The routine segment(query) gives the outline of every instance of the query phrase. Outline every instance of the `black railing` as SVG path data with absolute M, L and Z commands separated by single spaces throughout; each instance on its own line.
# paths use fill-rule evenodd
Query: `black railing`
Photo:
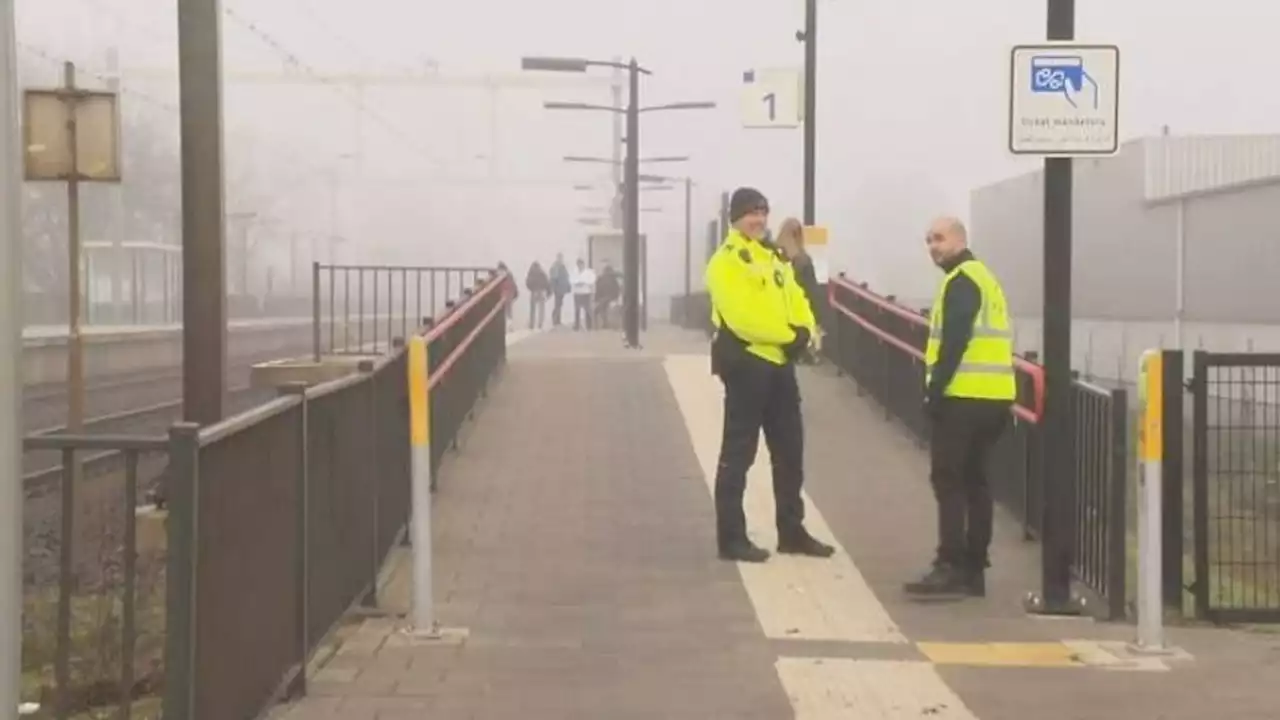
M 1126 611 L 1127 409 L 1125 391 L 1096 388 L 1077 381 L 1072 387 L 1078 458 L 1076 471 L 1077 499 L 1073 521 L 1074 573 L 1088 592 L 1100 596 L 1108 618 L 1121 619 Z M 823 353 L 858 384 L 859 392 L 869 394 L 885 409 L 885 418 L 901 422 L 920 443 L 928 443 L 930 430 L 924 411 L 924 352 L 929 328 L 923 313 L 896 304 L 892 297 L 883 297 L 842 278 L 830 281 Z M 1022 523 L 1026 538 L 1038 536 L 1044 512 L 1040 422 L 1044 396 L 1044 370 L 1027 358 L 1017 358 L 1019 397 L 1013 409 L 1013 421 L 994 452 L 990 469 L 993 497 Z
M 1280 622 L 1280 354 L 1254 353 L 1214 353 L 1199 351 L 1193 355 L 1192 472 L 1194 530 L 1195 604 L 1198 616 L 1217 622 Z
M 184 425 L 174 429 L 170 518 L 168 667 L 164 710 L 166 719 L 189 720 L 254 717 L 274 701 L 306 691 L 306 662 L 351 605 L 376 600 L 378 568 L 404 529 L 409 509 L 409 447 L 407 433 L 407 370 L 403 349 L 364 364 L 358 374 L 311 388 L 289 388 L 285 396 L 245 414 L 199 430 Z M 505 354 L 505 312 L 509 279 L 504 272 L 473 288 L 426 333 L 435 368 L 431 401 L 434 427 L 446 446 L 457 434 Z
M 290 387 L 282 397 L 210 427 L 175 426 L 166 437 L 48 434 L 25 438 L 28 454 L 59 454 L 61 465 L 26 483 L 24 593 L 24 700 L 39 703 L 55 717 L 154 717 L 162 701 L 165 719 L 255 717 L 275 699 L 306 690 L 306 660 L 352 603 L 376 601 L 376 579 L 386 554 L 402 535 L 410 511 L 407 368 L 403 350 L 362 361 L 356 374 L 315 387 Z M 484 282 L 464 289 L 427 334 L 433 361 L 433 427 L 443 451 L 457 436 L 505 355 L 505 314 L 510 278 L 490 272 Z M 167 492 L 165 509 L 142 506 L 140 499 L 162 481 Z
M 61 465 L 24 486 L 23 655 L 24 701 L 39 703 L 46 717 L 65 718 L 116 709 L 112 717 L 130 719 L 136 698 L 153 694 L 162 680 L 164 617 L 164 548 L 159 539 L 157 516 L 138 508 L 145 484 L 159 472 L 169 445 L 165 438 L 51 434 L 24 438 L 26 453 L 59 453 Z
M 313 354 L 317 362 L 324 355 L 380 353 L 390 351 L 394 337 L 403 338 L 420 329 L 424 319 L 439 317 L 447 311 L 447 305 L 492 276 L 495 269 L 476 267 L 406 267 L 359 265 L 323 265 L 315 262 L 312 269 Z

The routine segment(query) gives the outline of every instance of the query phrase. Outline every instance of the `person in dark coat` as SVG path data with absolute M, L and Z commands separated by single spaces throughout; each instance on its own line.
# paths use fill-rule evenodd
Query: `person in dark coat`
M 553 326 L 558 327 L 562 325 L 562 313 L 564 300 L 571 290 L 571 285 L 569 272 L 564 262 L 563 253 L 557 253 L 555 260 L 551 266 L 549 276 L 553 301 L 553 309 L 552 314 Z
M 779 249 L 792 265 L 796 280 L 803 290 L 821 329 L 823 320 L 821 309 L 824 305 L 821 291 L 812 259 L 804 249 L 803 225 L 794 217 L 786 219 L 779 230 L 777 241 Z M 810 352 L 806 351 L 803 356 L 803 362 L 812 362 L 817 358 Z
M 543 327 L 545 320 L 546 301 L 550 294 L 551 286 L 549 276 L 538 261 L 533 261 L 527 272 L 525 284 L 530 293 L 530 306 L 529 329 L 539 329 Z

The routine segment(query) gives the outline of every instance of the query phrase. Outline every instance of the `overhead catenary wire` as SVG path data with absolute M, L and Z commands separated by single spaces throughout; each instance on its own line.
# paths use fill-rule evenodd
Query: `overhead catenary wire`
M 285 63 L 322 84 L 329 86 L 346 99 L 360 112 L 418 153 L 431 164 L 437 166 L 443 164 L 411 135 L 381 114 L 371 109 L 359 95 L 352 93 L 348 85 L 326 76 L 304 61 L 300 57 L 271 34 L 230 6 L 225 6 L 224 13 L 230 20 L 245 30 L 255 35 L 261 42 L 281 56 Z

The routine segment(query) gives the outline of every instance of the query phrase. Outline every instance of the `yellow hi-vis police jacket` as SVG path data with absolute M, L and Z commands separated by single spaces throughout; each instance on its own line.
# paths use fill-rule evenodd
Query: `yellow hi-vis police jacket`
M 816 323 L 812 309 L 802 289 L 796 281 L 793 269 L 775 251 L 733 229 L 707 264 L 705 279 L 712 305 L 712 322 L 718 331 L 724 325 L 746 344 L 747 351 L 774 364 L 783 365 L 787 362 L 783 347 L 794 341 L 797 335 L 792 326 L 804 327 L 813 335 Z
M 1017 397 L 1012 330 L 1005 296 L 999 282 L 984 264 L 976 260 L 966 260 L 947 273 L 930 313 L 930 333 L 925 352 L 926 384 L 938 359 L 941 343 L 947 285 L 962 272 L 978 287 L 981 295 L 981 306 L 974 320 L 973 333 L 962 355 L 959 367 L 944 394 L 951 397 L 1012 401 Z

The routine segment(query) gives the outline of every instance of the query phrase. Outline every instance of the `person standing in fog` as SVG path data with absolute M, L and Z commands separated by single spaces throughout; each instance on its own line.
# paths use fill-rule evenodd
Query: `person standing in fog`
M 581 259 L 577 259 L 577 272 L 573 275 L 571 284 L 574 297 L 574 330 L 580 330 L 584 322 L 587 330 L 591 330 L 593 326 L 593 299 L 597 280 L 596 273 Z
M 708 263 L 705 278 L 712 305 L 716 331 L 711 350 L 712 371 L 724 385 L 723 433 L 714 486 L 719 558 L 731 561 L 757 563 L 766 561 L 771 554 L 748 539 L 743 502 L 749 468 L 755 463 L 762 430 L 771 460 L 778 553 L 825 558 L 833 555 L 834 547 L 814 538 L 804 526 L 803 424 L 800 393 L 794 363 L 807 347 L 816 323 L 802 288 L 796 282 L 793 269 L 765 239 L 769 209 L 766 197 L 755 188 L 739 188 L 732 194 L 729 205 L 730 231 Z
M 530 266 L 526 276 L 526 287 L 530 293 L 530 306 L 529 329 L 541 329 L 544 324 L 547 298 L 550 292 L 550 279 L 538 261 L 534 261 Z
M 551 266 L 549 276 L 553 301 L 552 321 L 554 327 L 560 327 L 562 323 L 562 314 L 564 299 L 571 291 L 571 285 L 569 271 L 565 265 L 562 253 L 557 253 L 555 260 Z
M 780 227 L 777 237 L 777 246 L 792 266 L 796 281 L 804 292 L 815 318 L 817 328 L 821 331 L 822 319 L 820 310 L 823 301 L 813 262 L 804 247 L 803 227 L 799 220 L 792 217 L 786 219 Z M 800 362 L 811 364 L 815 361 L 815 355 L 809 348 L 799 358 Z M 818 338 L 820 332 L 815 334 L 815 345 Z
M 989 565 L 989 547 L 992 539 L 993 505 L 986 468 L 989 454 L 1009 422 L 1011 407 L 1017 396 L 1011 321 L 1004 292 L 996 276 L 968 249 L 966 228 L 957 218 L 945 217 L 933 221 L 925 240 L 932 260 L 945 274 L 930 314 L 930 330 L 925 353 L 926 410 L 931 426 L 931 480 L 937 504 L 939 540 L 932 567 L 921 579 L 904 584 L 906 594 L 921 596 L 985 596 L 985 570 Z
M 519 295 L 517 282 L 505 262 L 498 262 L 497 269 L 501 272 L 506 274 L 505 281 L 510 289 L 510 296 L 509 301 L 506 306 L 506 314 L 508 331 L 512 330 L 515 302 Z
M 621 279 L 618 273 L 606 262 L 597 280 L 595 295 L 595 312 L 597 320 L 597 327 L 608 329 L 610 325 L 610 316 L 613 304 L 621 298 Z

